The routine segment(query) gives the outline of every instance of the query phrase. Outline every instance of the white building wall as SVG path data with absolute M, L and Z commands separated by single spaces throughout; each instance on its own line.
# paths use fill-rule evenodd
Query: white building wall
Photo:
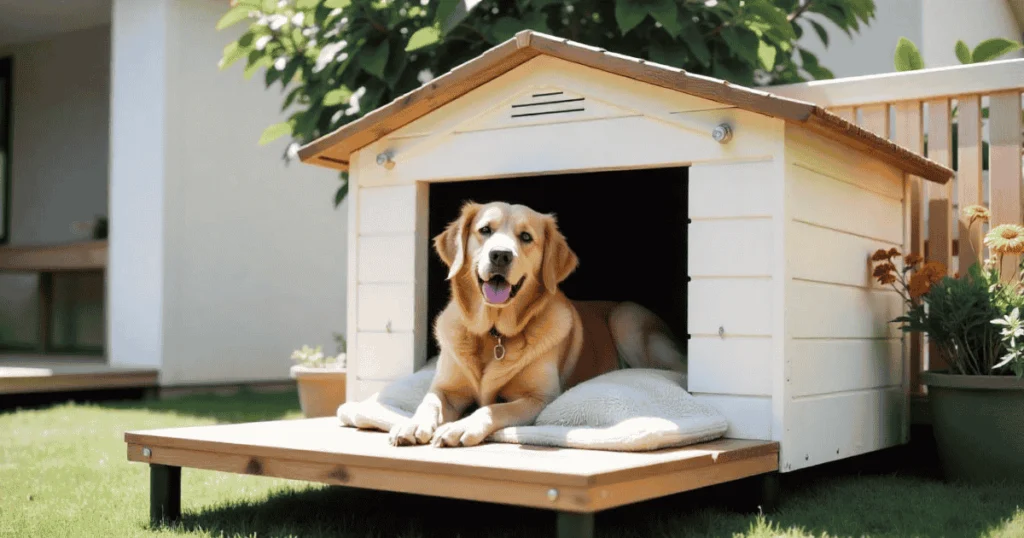
M 281 120 L 279 91 L 267 91 L 258 79 L 244 80 L 241 64 L 223 72 L 217 68 L 223 47 L 244 28 L 216 31 L 213 26 L 227 8 L 225 4 L 203 0 L 115 1 L 115 48 L 151 47 L 131 60 L 150 62 L 154 71 L 142 77 L 133 65 L 115 63 L 115 81 L 122 67 L 139 87 L 114 97 L 114 109 L 134 113 L 139 89 L 159 85 L 160 105 L 144 100 L 151 108 L 146 128 L 115 130 L 119 151 L 113 153 L 114 169 L 124 176 L 111 178 L 113 191 L 123 186 L 126 200 L 147 197 L 152 209 L 119 208 L 134 213 L 141 226 L 126 229 L 113 208 L 111 266 L 122 264 L 121 280 L 111 287 L 146 284 L 146 296 L 111 295 L 111 324 L 112 360 L 160 365 L 163 385 L 287 379 L 291 351 L 303 344 L 323 345 L 326 352 L 334 352 L 332 333 L 345 330 L 346 204 L 335 210 L 332 199 L 339 182 L 335 172 L 292 164 L 287 167 L 280 158 L 286 141 L 262 147 L 256 143 L 264 127 Z M 130 354 L 136 336 L 124 314 L 133 312 L 144 307 L 148 342 L 159 341 L 157 350 L 146 349 L 146 359 Z M 121 241 L 120 233 L 150 238 L 146 261 L 139 260 Z M 158 29 L 133 28 L 121 43 L 117 23 L 138 24 L 151 19 Z M 127 180 L 143 176 L 149 183 L 144 191 Z M 148 334 L 151 322 L 156 322 L 159 337 Z M 144 11 L 132 21 L 118 15 Z
M 999 37 L 1021 41 L 1022 31 L 1006 0 L 876 0 L 876 18 L 860 31 L 849 37 L 825 19 L 813 14 L 807 15 L 822 23 L 829 32 L 830 43 L 827 49 L 808 25 L 804 25 L 805 31 L 799 44 L 817 55 L 821 64 L 831 70 L 837 78 L 893 72 L 895 48 L 900 37 L 906 37 L 918 45 L 927 68 L 960 65 L 953 50 L 957 40 L 962 38 L 972 49 L 983 39 Z M 1024 57 L 1020 50 L 1002 58 Z
M 108 132 L 110 73 L 110 27 L 103 26 L 59 35 L 42 41 L 15 45 L 0 49 L 0 57 L 12 57 L 13 65 L 11 245 L 60 243 L 83 239 L 71 229 L 74 222 L 92 222 L 97 215 L 107 215 Z M 36 274 L 0 274 L 0 341 L 7 345 L 35 343 L 37 330 Z M 61 275 L 57 281 L 62 291 L 78 288 L 79 310 L 72 312 L 59 308 L 55 321 L 59 326 L 67 314 L 76 315 L 79 329 L 78 339 L 97 344 L 102 337 L 102 283 L 98 278 Z

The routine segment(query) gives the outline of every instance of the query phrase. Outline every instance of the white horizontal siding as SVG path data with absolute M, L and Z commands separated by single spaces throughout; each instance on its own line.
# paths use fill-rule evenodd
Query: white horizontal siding
M 693 395 L 700 401 L 713 407 L 724 415 L 729 425 L 725 435 L 730 438 L 768 440 L 772 439 L 771 425 L 772 421 L 772 414 L 771 397 L 694 393 Z
M 689 184 L 688 215 L 695 222 L 706 219 L 770 217 L 775 214 L 772 197 L 768 195 L 774 189 L 781 188 L 776 164 L 769 160 L 754 162 L 746 162 L 693 166 L 689 170 Z
M 416 231 L 416 209 L 417 195 L 415 185 L 400 185 L 398 186 L 372 187 L 365 187 L 358 189 L 357 194 L 360 198 L 359 205 L 360 236 L 411 234 Z
M 695 221 L 689 225 L 687 242 L 689 273 L 690 277 L 748 277 L 752 276 L 771 277 L 774 258 L 774 248 L 771 222 L 771 218 L 757 218 L 734 220 L 730 219 Z
M 358 259 L 358 278 L 360 283 L 415 283 L 416 238 L 414 234 L 396 236 L 365 236 L 359 238 Z
M 789 390 L 793 399 L 820 394 L 828 394 L 901 385 L 903 381 L 903 350 L 902 341 L 898 339 L 878 339 L 872 340 L 853 339 L 849 340 L 792 340 L 787 354 L 791 367 Z
M 770 396 L 772 388 L 772 339 L 768 337 L 740 337 L 694 336 L 687 342 L 688 379 L 688 390 L 692 392 L 724 394 Z
M 693 335 L 711 335 L 718 336 L 720 327 L 727 336 L 771 336 L 774 313 L 774 304 L 772 292 L 772 281 L 768 278 L 694 278 L 689 284 L 687 299 L 688 331 Z
M 414 286 L 410 284 L 360 284 L 358 298 L 358 327 L 360 331 L 387 331 L 390 323 L 390 330 L 395 332 L 408 331 L 413 331 L 415 327 L 415 301 Z

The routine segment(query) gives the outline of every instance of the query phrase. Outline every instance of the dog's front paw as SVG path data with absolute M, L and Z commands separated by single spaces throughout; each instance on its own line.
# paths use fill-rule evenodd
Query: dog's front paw
M 391 429 L 389 433 L 389 440 L 392 445 L 397 446 L 405 446 L 423 444 L 427 444 L 431 439 L 436 429 L 436 424 L 429 422 L 413 418 L 395 425 Z
M 470 417 L 461 420 L 445 424 L 439 427 L 434 433 L 430 443 L 434 446 L 441 447 L 473 446 L 480 444 L 490 433 L 485 425 Z

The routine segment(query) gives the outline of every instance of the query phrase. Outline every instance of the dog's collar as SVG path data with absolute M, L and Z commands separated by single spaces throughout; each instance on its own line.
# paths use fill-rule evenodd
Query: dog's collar
M 500 332 L 496 329 L 496 326 L 492 326 L 489 332 L 491 336 L 496 339 L 496 344 L 494 348 L 494 356 L 495 360 L 500 361 L 505 357 L 506 351 L 502 341 L 502 336 Z
M 496 329 L 496 326 L 492 326 L 492 327 L 489 332 L 489 333 L 492 337 L 499 338 L 502 336 L 500 332 Z

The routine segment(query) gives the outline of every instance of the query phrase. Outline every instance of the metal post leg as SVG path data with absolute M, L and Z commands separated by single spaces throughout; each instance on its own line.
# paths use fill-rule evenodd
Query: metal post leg
M 180 508 L 181 494 L 181 467 L 154 464 L 150 464 L 150 514 L 151 524 L 155 526 L 164 522 L 172 523 L 180 519 L 181 512 Z
M 589 513 L 557 512 L 557 538 L 594 538 L 594 513 Z
M 759 496 L 761 508 L 764 513 L 769 513 L 774 511 L 777 507 L 781 493 L 780 481 L 778 472 L 770 472 L 761 476 L 759 482 Z

